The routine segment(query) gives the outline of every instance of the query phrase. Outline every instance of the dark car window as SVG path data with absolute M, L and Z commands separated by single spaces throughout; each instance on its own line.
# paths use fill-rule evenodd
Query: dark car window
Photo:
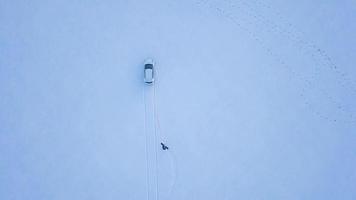
M 146 64 L 145 67 L 145 69 L 153 69 L 153 65 L 151 64 Z

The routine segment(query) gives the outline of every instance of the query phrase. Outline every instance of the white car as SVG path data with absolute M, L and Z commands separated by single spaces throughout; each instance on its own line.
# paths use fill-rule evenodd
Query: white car
M 154 81 L 154 61 L 151 59 L 147 59 L 144 64 L 144 82 L 147 84 L 152 84 Z

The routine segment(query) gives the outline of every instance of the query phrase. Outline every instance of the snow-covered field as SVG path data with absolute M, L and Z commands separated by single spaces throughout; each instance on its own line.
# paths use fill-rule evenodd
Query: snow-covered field
M 352 0 L 277 1 L 267 0 L 164 0 L 102 1 L 66 0 L 40 1 L 0 0 L 0 200 L 155 200 L 255 200 L 259 199 L 356 200 L 356 2 Z M 149 56 L 156 61 L 156 82 L 154 86 L 143 85 L 143 62 Z M 170 148 L 166 151 L 161 150 L 161 141 Z

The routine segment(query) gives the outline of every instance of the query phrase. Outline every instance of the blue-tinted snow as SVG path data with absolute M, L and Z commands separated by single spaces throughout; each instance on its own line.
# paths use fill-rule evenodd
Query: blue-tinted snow
M 186 0 L 122 1 L 35 1 L 1 0 L 0 5 L 0 199 L 22 200 L 75 199 L 113 199 L 142 200 L 154 196 L 156 183 L 159 199 L 183 200 L 248 199 L 356 199 L 356 68 L 356 4 L 354 0 L 331 1 L 212 0 L 190 1 Z M 157 63 L 156 101 L 159 124 L 156 150 L 153 145 L 152 90 L 143 84 L 143 60 L 149 57 L 154 58 Z M 162 140 L 170 147 L 169 151 L 162 151 L 160 145 Z M 158 174 L 158 180 L 147 180 L 147 172 L 152 175 Z M 153 159 L 155 150 L 158 154 L 156 164 Z

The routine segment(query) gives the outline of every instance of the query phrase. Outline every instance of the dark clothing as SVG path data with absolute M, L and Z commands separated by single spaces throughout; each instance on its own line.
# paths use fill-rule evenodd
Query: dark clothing
M 160 143 L 162 146 L 163 151 L 164 150 L 168 150 L 169 149 L 164 143 Z

